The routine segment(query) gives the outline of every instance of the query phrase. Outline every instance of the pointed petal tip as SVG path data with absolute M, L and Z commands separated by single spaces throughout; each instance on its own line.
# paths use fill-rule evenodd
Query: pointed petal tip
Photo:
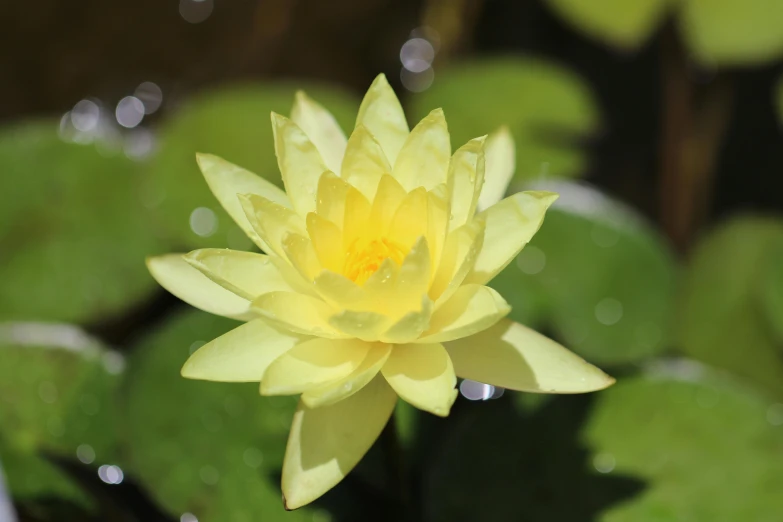
M 284 509 L 287 511 L 293 511 L 295 508 L 290 507 L 288 503 L 286 498 L 285 493 L 281 493 L 281 497 Z
M 389 85 L 389 83 L 385 73 L 381 73 L 376 76 L 371 85 L 371 88 L 376 86 L 385 85 Z

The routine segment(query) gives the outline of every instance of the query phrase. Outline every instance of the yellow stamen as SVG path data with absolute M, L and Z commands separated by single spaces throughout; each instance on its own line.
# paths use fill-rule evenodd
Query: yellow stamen
M 390 259 L 399 266 L 404 260 L 405 252 L 398 244 L 386 238 L 368 240 L 356 239 L 347 250 L 343 271 L 344 275 L 358 284 L 363 285 L 371 275 L 377 271 L 386 259 Z

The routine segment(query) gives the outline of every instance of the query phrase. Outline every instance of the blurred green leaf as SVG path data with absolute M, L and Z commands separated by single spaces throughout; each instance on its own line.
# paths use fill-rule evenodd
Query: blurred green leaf
M 508 125 L 514 137 L 516 146 L 516 179 L 575 176 L 581 173 L 586 163 L 585 151 L 575 143 L 597 130 L 599 119 L 598 109 L 587 85 L 577 76 L 568 70 L 547 62 L 530 58 L 504 58 L 462 63 L 438 70 L 434 84 L 424 92 L 411 96 L 409 118 L 412 125 L 435 108 L 442 107 L 445 111 L 454 150 L 474 137 L 492 132 L 502 125 Z
M 584 432 L 585 438 L 594 449 L 593 466 L 600 472 L 608 474 L 633 474 L 648 481 L 648 487 L 638 496 L 605 512 L 600 521 L 607 522 L 690 521 L 731 522 L 741 521 L 772 522 L 778 520 L 783 509 L 783 459 L 783 414 L 771 415 L 783 407 L 707 368 L 689 361 L 672 361 L 660 365 L 646 376 L 621 380 L 613 387 L 599 394 Z
M 491 284 L 513 305 L 511 317 L 520 322 L 540 327 L 550 327 L 566 346 L 596 363 L 621 363 L 642 359 L 667 348 L 676 278 L 676 268 L 672 254 L 663 239 L 631 209 L 586 186 L 561 182 L 544 187 L 562 194 L 549 211 L 542 227 L 513 263 Z
M 763 311 L 763 294 L 768 294 L 767 301 L 775 300 L 776 286 L 780 285 L 779 266 L 775 267 L 770 256 L 777 255 L 783 243 L 783 221 L 770 218 L 744 216 L 733 220 L 719 227 L 704 238 L 693 253 L 686 276 L 678 315 L 679 319 L 678 335 L 681 348 L 690 356 L 729 370 L 754 381 L 779 395 L 783 394 L 783 358 L 779 349 L 783 339 L 774 335 L 774 331 Z M 768 302 L 771 310 L 780 311 L 774 303 Z
M 592 37 L 625 49 L 634 49 L 640 47 L 656 29 L 673 0 L 593 0 L 589 1 L 579 0 L 547 0 L 552 8 L 568 21 Z
M 311 521 L 316 511 L 306 508 L 286 515 L 281 499 L 281 492 L 275 474 L 281 468 L 288 431 L 296 401 L 294 397 L 260 397 L 257 385 L 186 380 L 180 376 L 180 369 L 191 350 L 237 326 L 237 322 L 200 312 L 190 311 L 179 316 L 143 342 L 128 360 L 128 372 L 123 394 L 126 400 L 124 440 L 128 454 L 131 471 L 140 479 L 148 493 L 174 517 L 186 512 L 194 514 L 200 522 L 249 521 L 262 520 Z
M 737 65 L 769 61 L 783 54 L 783 3 L 769 0 L 680 0 L 683 2 L 680 22 L 687 44 L 698 60 L 709 65 Z
M 762 310 L 768 320 L 779 348 L 783 348 L 783 241 L 779 240 L 772 244 L 766 256 L 766 264 L 762 268 L 761 280 L 765 283 L 760 287 Z
M 140 199 L 138 169 L 134 162 L 120 155 L 103 157 L 94 146 L 66 143 L 57 136 L 57 122 L 40 122 L 5 128 L 0 133 L 0 161 L 3 171 L 0 181 L 0 276 L 0 318 L 83 322 L 115 314 L 138 302 L 154 288 L 154 282 L 144 267 L 144 256 L 160 250 L 160 244 L 153 232 Z
M 58 468 L 43 458 L 42 454 L 63 456 L 71 460 L 79 459 L 97 464 L 112 463 L 116 455 L 116 437 L 112 399 L 118 381 L 116 373 L 122 370 L 121 355 L 105 350 L 74 327 L 33 323 L 5 323 L 0 326 L 0 453 L 13 496 L 22 497 L 63 497 L 85 504 L 87 499 Z
M 197 166 L 195 156 L 197 152 L 214 154 L 282 186 L 274 149 L 270 111 L 288 115 L 292 106 L 296 89 L 303 88 L 313 98 L 332 112 L 347 134 L 352 131 L 359 104 L 358 100 L 338 90 L 303 84 L 296 85 L 260 85 L 224 89 L 204 94 L 187 102 L 160 130 L 161 146 L 147 174 L 146 192 L 165 228 L 165 233 L 184 248 L 204 246 L 248 249 L 253 246 L 212 195 Z M 191 228 L 191 217 L 195 209 L 203 207 L 210 210 L 193 216 L 194 220 L 202 219 L 201 237 Z

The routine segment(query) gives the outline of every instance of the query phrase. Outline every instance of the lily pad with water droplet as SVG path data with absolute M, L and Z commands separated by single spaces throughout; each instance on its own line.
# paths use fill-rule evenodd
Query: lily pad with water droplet
M 783 497 L 779 493 L 783 487 L 783 426 L 768 422 L 768 410 L 773 401 L 756 391 L 743 386 L 725 375 L 690 361 L 674 360 L 653 365 L 643 376 L 618 380 L 616 385 L 596 395 L 590 416 L 582 432 L 584 440 L 593 450 L 593 465 L 596 475 L 610 476 L 617 475 L 634 476 L 645 481 L 646 487 L 635 497 L 604 510 L 598 520 L 609 522 L 703 521 L 720 522 L 750 521 L 775 522 L 783 510 Z
M 690 356 L 731 371 L 771 391 L 779 396 L 783 396 L 783 357 L 780 348 L 783 342 L 783 312 L 781 264 L 783 248 L 783 220 L 768 217 L 742 216 L 723 224 L 707 235 L 692 253 L 686 274 L 678 312 L 679 321 L 678 338 L 681 348 Z
M 510 318 L 549 331 L 568 347 L 593 362 L 601 364 L 623 363 L 642 359 L 665 350 L 668 346 L 676 281 L 676 265 L 669 247 L 650 225 L 631 209 L 585 185 L 561 182 L 545 185 L 546 189 L 560 193 L 560 198 L 548 211 L 542 227 L 513 263 L 492 284 L 513 306 Z
M 259 397 L 257 384 L 224 383 L 190 380 L 180 377 L 180 370 L 195 343 L 209 341 L 241 323 L 200 312 L 189 311 L 180 315 L 144 340 L 128 359 L 128 373 L 123 392 L 126 399 L 124 413 L 127 422 L 123 440 L 127 453 L 128 469 L 160 506 L 176 518 L 187 512 L 195 515 L 200 522 L 275 520 L 312 521 L 313 509 L 304 508 L 288 514 L 284 512 L 277 473 L 281 468 L 288 432 L 296 402 L 294 397 Z

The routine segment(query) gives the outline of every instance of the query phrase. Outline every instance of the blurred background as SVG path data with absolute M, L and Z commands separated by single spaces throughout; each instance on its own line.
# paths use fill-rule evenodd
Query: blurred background
M 783 0 L 331 0 L 141 0 L 125 2 L 43 0 L 3 4 L 0 60 L 0 521 L 220 522 L 267 521 L 775 522 L 783 520 L 783 170 Z M 493 283 L 514 307 L 512 317 L 550 335 L 619 379 L 614 388 L 588 396 L 550 397 L 514 393 L 466 380 L 449 419 L 437 419 L 400 404 L 395 423 L 343 483 L 313 505 L 287 514 L 280 500 L 279 473 L 295 399 L 258 397 L 257 386 L 186 381 L 178 376 L 187 355 L 236 323 L 191 309 L 159 288 L 145 270 L 144 256 L 209 246 L 248 249 L 252 246 L 214 200 L 195 165 L 194 152 L 212 152 L 280 184 L 268 116 L 271 110 L 287 114 L 299 87 L 329 108 L 349 132 L 363 92 L 381 71 L 396 88 L 412 124 L 436 107 L 445 108 L 454 146 L 508 124 L 516 140 L 517 170 L 512 189 L 545 188 L 562 193 L 537 237 Z

